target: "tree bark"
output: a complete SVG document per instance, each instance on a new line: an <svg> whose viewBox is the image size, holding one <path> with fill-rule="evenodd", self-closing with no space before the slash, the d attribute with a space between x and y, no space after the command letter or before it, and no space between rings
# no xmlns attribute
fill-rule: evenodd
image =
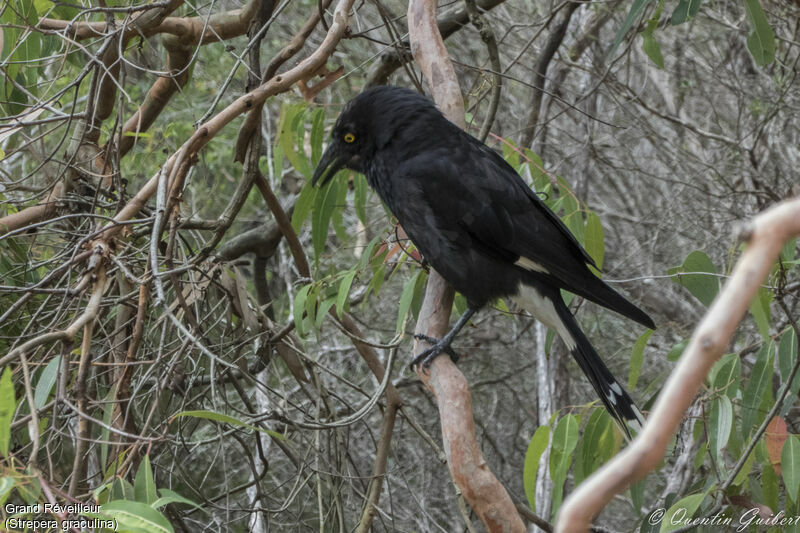
<svg viewBox="0 0 800 533"><path fill-rule="evenodd" d="M423 369L418 370L421 379L434 394L440 414L445 453L452 476L467 501L490 532L525 532L525 527L507 491L490 470L483 457L476 437L469 386L463 374L448 357L439 357L434 360L427 375ZM463 99L455 72L436 24L436 0L410 0L408 11L409 33L412 53L429 84L435 101L446 117L462 128L466 128ZM447 331L455 292L439 274L431 270L416 330L431 337L442 337ZM414 353L420 351L420 342L414 344Z"/></svg>

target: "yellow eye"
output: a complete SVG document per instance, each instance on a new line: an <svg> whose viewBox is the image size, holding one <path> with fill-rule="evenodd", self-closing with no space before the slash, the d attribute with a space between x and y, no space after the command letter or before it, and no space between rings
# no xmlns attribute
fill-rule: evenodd
<svg viewBox="0 0 800 533"><path fill-rule="evenodd" d="M346 133L344 136L344 141L347 143L353 143L355 140L355 136L351 133Z"/></svg>

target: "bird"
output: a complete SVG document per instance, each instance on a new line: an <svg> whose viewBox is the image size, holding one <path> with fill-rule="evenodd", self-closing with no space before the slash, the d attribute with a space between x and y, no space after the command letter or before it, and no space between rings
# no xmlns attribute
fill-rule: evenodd
<svg viewBox="0 0 800 533"><path fill-rule="evenodd" d="M562 298L562 289L599 304L653 330L656 325L648 315L597 276L590 268L598 266L560 219L505 160L492 149L447 119L427 96L398 86L377 86L361 92L345 105L334 125L329 142L312 176L312 186L323 186L342 168L362 173L427 262L466 299L467 309L440 340L417 335L433 345L415 357L412 363L427 369L434 358L443 353L454 355L451 344L457 334L480 308L506 297L557 333L626 437L631 438L630 428L638 432L645 421L639 409L596 352Z"/></svg>

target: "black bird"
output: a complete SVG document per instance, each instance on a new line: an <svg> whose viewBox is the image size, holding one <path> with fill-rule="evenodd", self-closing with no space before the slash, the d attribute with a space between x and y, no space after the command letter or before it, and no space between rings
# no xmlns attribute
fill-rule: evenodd
<svg viewBox="0 0 800 533"><path fill-rule="evenodd" d="M562 288L619 313L649 328L656 328L650 317L596 276L587 265L597 266L562 222L525 183L514 169L490 148L447 120L427 97L400 87L378 87L366 90L347 104L334 126L329 144L313 176L312 184L324 184L342 167L361 172L391 211L428 262L466 299L469 307L445 337L431 347L413 360L426 366L443 351L452 354L450 343L476 310L500 297L510 297L529 313L559 334L605 405L628 437L630 427L638 427L645 421L637 407L594 350L560 295Z"/></svg>

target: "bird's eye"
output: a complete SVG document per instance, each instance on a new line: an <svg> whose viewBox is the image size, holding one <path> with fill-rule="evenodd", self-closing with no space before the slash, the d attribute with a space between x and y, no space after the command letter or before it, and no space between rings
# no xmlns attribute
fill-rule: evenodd
<svg viewBox="0 0 800 533"><path fill-rule="evenodd" d="M343 138L346 143L353 143L355 140L355 136L351 133L346 133Z"/></svg>

